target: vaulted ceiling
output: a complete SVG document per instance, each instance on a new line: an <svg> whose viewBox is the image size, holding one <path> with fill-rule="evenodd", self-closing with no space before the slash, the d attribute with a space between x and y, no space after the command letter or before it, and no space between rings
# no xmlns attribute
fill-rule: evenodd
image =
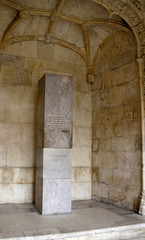
<svg viewBox="0 0 145 240"><path fill-rule="evenodd" d="M116 31L122 31L129 32L131 31L128 25L118 15L112 15L112 13L92 0L22 0L0 0L0 24L1 28L0 35L0 49L1 51L10 44L21 41L35 40L44 42L47 44L51 43L58 44L74 51L82 57L88 67L93 63L97 49L99 48L101 43L111 34Z"/></svg>

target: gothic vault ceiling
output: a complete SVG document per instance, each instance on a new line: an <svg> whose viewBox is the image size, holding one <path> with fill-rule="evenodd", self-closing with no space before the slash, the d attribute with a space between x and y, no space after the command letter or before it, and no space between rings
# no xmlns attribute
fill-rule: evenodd
<svg viewBox="0 0 145 240"><path fill-rule="evenodd" d="M16 42L33 40L42 41L48 44L50 43L58 44L74 51L81 56L87 65L90 65L97 50L102 42L111 34L116 31L122 31L129 32L131 31L129 27L119 16L111 14L112 13L92 0L21 0L0 0L0 24L1 28L0 35L0 49L1 51L9 45Z"/></svg>

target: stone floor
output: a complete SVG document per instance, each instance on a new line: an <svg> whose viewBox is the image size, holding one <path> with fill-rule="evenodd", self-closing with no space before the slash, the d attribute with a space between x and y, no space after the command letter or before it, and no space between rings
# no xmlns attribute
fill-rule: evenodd
<svg viewBox="0 0 145 240"><path fill-rule="evenodd" d="M72 204L72 212L69 214L48 216L42 216L35 208L33 204L6 204L0 205L0 240L8 238L11 239L54 239L73 239L80 239L85 240L89 239L93 240L98 239L121 239L119 235L113 235L113 232L119 233L119 231L124 230L132 231L134 228L135 235L121 235L127 237L136 236L128 239L138 239L140 240L145 239L145 217L141 216L134 212L117 207L112 206L107 204L97 202L92 200L86 201L74 201ZM109 234L107 238L98 237L95 234L101 234L104 232L111 233L113 238L109 238Z"/></svg>

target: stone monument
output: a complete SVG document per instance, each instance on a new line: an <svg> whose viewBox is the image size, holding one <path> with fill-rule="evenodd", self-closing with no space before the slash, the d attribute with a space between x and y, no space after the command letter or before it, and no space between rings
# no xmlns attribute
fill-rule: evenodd
<svg viewBox="0 0 145 240"><path fill-rule="evenodd" d="M72 76L49 74L45 74L41 79L38 84L38 100L37 123L37 138L36 161L36 178L35 201L35 206L43 215L47 214L51 214L68 213L71 211L71 194L72 156L72 87Z"/></svg>

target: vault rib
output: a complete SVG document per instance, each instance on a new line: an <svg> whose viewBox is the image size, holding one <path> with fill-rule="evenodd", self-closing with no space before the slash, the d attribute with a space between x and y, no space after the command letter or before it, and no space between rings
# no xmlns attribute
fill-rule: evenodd
<svg viewBox="0 0 145 240"><path fill-rule="evenodd" d="M13 8L19 11L23 9L24 8L20 5L10 0L0 0L0 4L1 3L5 5Z"/></svg>
<svg viewBox="0 0 145 240"><path fill-rule="evenodd" d="M88 29L84 29L86 30L82 29L83 35L84 44L87 58L87 65L90 65L90 46L88 33Z"/></svg>
<svg viewBox="0 0 145 240"><path fill-rule="evenodd" d="M56 9L57 13L60 13L61 10L65 1L66 0L59 0L56 6Z"/></svg>
<svg viewBox="0 0 145 240"><path fill-rule="evenodd" d="M9 35L16 25L21 19L22 18L18 15L16 15L16 16L11 22L7 28L2 38L1 42L3 42L8 36Z"/></svg>
<svg viewBox="0 0 145 240"><path fill-rule="evenodd" d="M59 21L60 20L60 16L59 14L62 8L65 1L66 0L59 0L57 3L56 7L52 14L50 16L50 21L46 35L47 40L49 38L50 38L52 32L55 22Z"/></svg>
<svg viewBox="0 0 145 240"><path fill-rule="evenodd" d="M85 61L83 62L87 63L87 58L84 52L82 51L81 50L81 49L74 45L65 41L61 40L57 38L53 38L56 40L55 43L63 47L65 47L75 52L79 55L80 55L80 57Z"/></svg>
<svg viewBox="0 0 145 240"><path fill-rule="evenodd" d="M6 39L2 42L1 41L0 47L0 51L7 47L9 45L13 43L15 43L23 41L32 41L43 40L44 42L44 37L39 35L40 36L36 35L38 36L34 35L29 35L25 36L13 37L12 38Z"/></svg>

